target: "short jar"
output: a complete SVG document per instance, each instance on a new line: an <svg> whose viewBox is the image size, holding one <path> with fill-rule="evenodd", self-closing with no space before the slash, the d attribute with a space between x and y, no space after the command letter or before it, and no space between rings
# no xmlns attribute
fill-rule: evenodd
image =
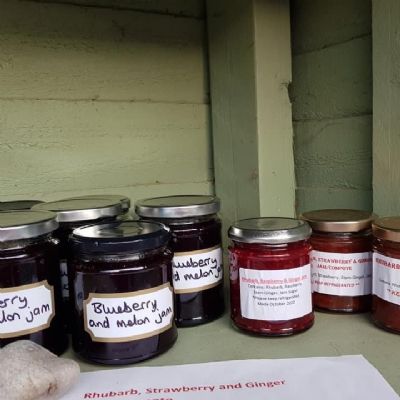
<svg viewBox="0 0 400 400"><path fill-rule="evenodd" d="M174 320L173 292L171 283L172 263L172 253L168 246L170 235L168 228L159 223L128 221L82 227L74 230L70 240L72 249L69 261L71 289L71 297L73 301L73 348L80 356L90 361L105 364L123 364L134 363L158 355L172 346L178 336Z"/></svg>
<svg viewBox="0 0 400 400"><path fill-rule="evenodd" d="M400 333L400 216L386 217L377 219L373 222L372 227L374 239L373 246L373 289L372 318L376 325L389 331Z"/></svg>
<svg viewBox="0 0 400 400"><path fill-rule="evenodd" d="M17 340L30 340L59 355L67 348L67 338L63 329L59 313L61 304L61 291L59 275L57 243L52 234L59 226L53 213L37 211L10 211L0 213L0 347Z"/></svg>
<svg viewBox="0 0 400 400"><path fill-rule="evenodd" d="M70 313L68 271L67 260L69 251L68 244L68 239L74 229L90 224L96 224L116 221L117 217L123 214L123 209L119 199L85 198L77 198L75 199L67 199L43 203L36 205L31 209L35 210L50 211L56 213L60 228L55 232L55 236L60 240L59 251L62 293L64 308L63 312L65 327L69 331L71 317Z"/></svg>
<svg viewBox="0 0 400 400"><path fill-rule="evenodd" d="M192 326L203 324L215 320L223 314L224 310L223 275L223 262L221 236L221 222L217 215L220 208L220 200L214 196L196 195L180 195L154 198L137 201L135 208L136 213L142 219L162 222L170 227L172 235L171 245L174 252L173 267L173 282L175 295L176 313L176 322L179 327Z"/></svg>
<svg viewBox="0 0 400 400"><path fill-rule="evenodd" d="M324 209L304 213L301 218L309 223L313 231L311 238L312 253L311 258L313 300L314 307L318 310L341 313L352 313L365 312L371 310L372 272L372 240L371 225L374 215L366 211L347 209Z"/></svg>
<svg viewBox="0 0 400 400"><path fill-rule="evenodd" d="M230 266L230 273L231 317L235 325L240 329L254 333L269 336L276 336L289 335L301 332L311 327L314 321L314 314L312 309L311 288L311 271L309 261L309 253L311 248L308 240L312 231L306 222L289 218L255 218L238 221L231 226L228 233L232 242L229 248Z"/></svg>

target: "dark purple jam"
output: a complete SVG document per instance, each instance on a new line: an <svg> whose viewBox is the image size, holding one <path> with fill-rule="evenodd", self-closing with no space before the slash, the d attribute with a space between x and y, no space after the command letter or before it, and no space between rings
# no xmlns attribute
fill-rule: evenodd
<svg viewBox="0 0 400 400"><path fill-rule="evenodd" d="M70 294L73 301L73 348L78 355L90 361L105 364L125 364L138 362L164 352L172 346L178 336L174 320L174 311L172 287L172 252L166 246L170 238L169 232L161 224L129 221L86 227L75 230L71 240L72 253L69 260Z"/></svg>
<svg viewBox="0 0 400 400"><path fill-rule="evenodd" d="M59 355L65 351L68 342L62 324L61 313L61 294L58 252L57 243L51 236L51 231L56 228L55 215L49 213L26 211L0 213L0 347L17 340L30 340ZM10 218L15 218L15 228L21 228L11 240L4 240L10 233L5 232L5 228L11 225L5 220ZM46 234L34 236L35 230ZM50 227L52 217L54 220L54 229ZM25 238L18 238L19 235L33 237Z"/></svg>
<svg viewBox="0 0 400 400"><path fill-rule="evenodd" d="M170 227L172 235L171 246L174 252L173 267L173 279L176 308L176 322L179 327L200 325L214 320L222 315L224 311L223 268L221 237L221 223L216 214L219 209L219 200L212 196L187 195L189 196L173 196L148 199L137 202L135 211L144 220L153 220L164 223Z"/></svg>

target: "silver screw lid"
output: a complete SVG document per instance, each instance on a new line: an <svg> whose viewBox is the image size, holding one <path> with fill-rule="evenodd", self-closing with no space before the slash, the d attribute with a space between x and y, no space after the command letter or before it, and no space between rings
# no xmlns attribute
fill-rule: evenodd
<svg viewBox="0 0 400 400"><path fill-rule="evenodd" d="M209 215L217 213L220 209L220 201L216 196L198 195L178 195L174 196L160 197L140 200L135 203L135 213L141 217L154 218L163 218L167 219L192 217Z"/></svg>
<svg viewBox="0 0 400 400"><path fill-rule="evenodd" d="M83 199L68 199L38 204L31 208L34 210L51 211L57 214L57 220L61 223L68 222L91 221L103 218L115 217L124 213L120 201L107 199L87 198Z"/></svg>
<svg viewBox="0 0 400 400"><path fill-rule="evenodd" d="M127 197L122 195L112 194L95 194L93 195L85 195L73 197L70 199L103 199L110 200L113 202L120 202L122 206L123 211L126 212L130 209L131 203L130 199Z"/></svg>
<svg viewBox="0 0 400 400"><path fill-rule="evenodd" d="M230 228L228 232L229 237L235 241L247 243L272 244L281 244L294 242L308 239L311 234L311 229L307 222L301 220L290 218L268 217L260 218L256 218L240 220L234 223Z"/></svg>
<svg viewBox="0 0 400 400"><path fill-rule="evenodd" d="M6 211L0 212L0 242L6 242L8 241L33 238L47 234L57 229L59 225L56 220L56 216L54 213L46 211L40 211L24 210L22 211Z"/></svg>

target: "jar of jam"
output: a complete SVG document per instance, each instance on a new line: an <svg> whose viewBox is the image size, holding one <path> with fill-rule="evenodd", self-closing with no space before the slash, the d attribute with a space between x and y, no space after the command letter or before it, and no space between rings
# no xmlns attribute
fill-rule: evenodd
<svg viewBox="0 0 400 400"><path fill-rule="evenodd" d="M312 309L311 288L311 271L309 261L309 253L311 248L308 240L312 231L306 222L289 218L255 218L240 220L231 226L228 233L232 243L229 249L230 265L231 309L231 317L235 325L243 330L262 335L273 336L289 335L303 331L311 327L314 321L314 314Z"/></svg>
<svg viewBox="0 0 400 400"><path fill-rule="evenodd" d="M30 210L33 206L37 204L42 203L42 201L36 200L14 200L16 201L12 201L0 202L0 212L3 211L24 210Z"/></svg>
<svg viewBox="0 0 400 400"><path fill-rule="evenodd" d="M377 219L373 222L372 227L374 239L373 242L373 286L372 319L378 326L396 333L400 333L400 217L386 217Z"/></svg>
<svg viewBox="0 0 400 400"><path fill-rule="evenodd" d="M59 224L59 229L54 233L60 242L59 249L62 295L64 308L63 313L66 329L69 330L70 322L69 288L67 260L68 254L68 239L73 230L77 228L85 225L97 223L114 222L123 212L120 199L84 198L79 198L75 199L68 199L38 204L32 208L35 210L42 210L54 212L57 216Z"/></svg>
<svg viewBox="0 0 400 400"><path fill-rule="evenodd" d="M171 283L172 277L172 253L167 246L170 236L168 228L161 224L141 221L128 221L89 226L76 229L71 237L71 250L69 264L71 297L73 301L73 346L75 351L84 358L94 362L106 364L124 364L137 362L152 357L165 351L172 346L178 336L174 320L173 292Z"/></svg>
<svg viewBox="0 0 400 400"><path fill-rule="evenodd" d="M311 238L311 244L312 248L311 257L313 300L314 306L320 310L336 312L351 313L370 311L371 305L372 275L372 244L371 223L374 217L370 212L347 209L327 209L307 212L301 216L310 224L313 231Z"/></svg>
<svg viewBox="0 0 400 400"><path fill-rule="evenodd" d="M212 196L198 195L180 195L164 197L152 198L138 201L135 206L136 213L143 219L149 219L164 223L170 227L172 235L172 247L174 252L173 265L173 282L175 295L176 315L176 322L179 327L199 325L214 320L222 315L224 311L223 272L223 261L221 239L221 223L217 215L220 208L220 203L218 198Z"/></svg>
<svg viewBox="0 0 400 400"><path fill-rule="evenodd" d="M33 341L59 355L67 348L67 338L63 330L58 311L61 304L61 292L59 276L57 242L51 235L58 227L54 213L35 211L10 211L0 213L0 343L1 347L13 341L25 339Z"/></svg>

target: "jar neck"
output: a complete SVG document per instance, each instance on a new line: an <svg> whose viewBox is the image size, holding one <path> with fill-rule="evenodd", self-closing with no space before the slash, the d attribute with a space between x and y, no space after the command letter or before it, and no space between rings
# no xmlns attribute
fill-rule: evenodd
<svg viewBox="0 0 400 400"><path fill-rule="evenodd" d="M305 240L287 243L274 244L254 243L249 243L239 242L232 239L232 243L235 248L242 249L248 251L274 251L278 252L284 250L288 250L297 248L301 248L305 246L310 247L309 242L306 238Z"/></svg>
<svg viewBox="0 0 400 400"><path fill-rule="evenodd" d="M200 224L216 220L220 221L217 214L211 214L209 215L200 216L196 216L181 218L158 218L140 217L141 220L148 221L154 221L162 223L168 226L175 226L195 224Z"/></svg>
<svg viewBox="0 0 400 400"><path fill-rule="evenodd" d="M39 245L48 242L54 244L58 244L58 241L53 237L51 232L50 234L43 235L27 239L23 239L0 242L0 251L10 251L22 249L33 246Z"/></svg>
<svg viewBox="0 0 400 400"><path fill-rule="evenodd" d="M356 232L327 232L323 231L313 230L312 235L312 236L316 237L317 236L329 238L329 237L334 238L340 238L344 239L359 238L367 237L372 235L372 233L371 229L365 229L367 230L363 230Z"/></svg>

